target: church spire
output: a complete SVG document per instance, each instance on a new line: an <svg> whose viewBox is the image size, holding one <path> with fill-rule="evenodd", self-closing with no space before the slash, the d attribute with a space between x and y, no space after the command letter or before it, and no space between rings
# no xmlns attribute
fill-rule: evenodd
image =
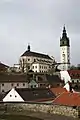
<svg viewBox="0 0 80 120"><path fill-rule="evenodd" d="M67 37L66 29L65 28L65 23L63 29L62 38L63 38Z"/></svg>

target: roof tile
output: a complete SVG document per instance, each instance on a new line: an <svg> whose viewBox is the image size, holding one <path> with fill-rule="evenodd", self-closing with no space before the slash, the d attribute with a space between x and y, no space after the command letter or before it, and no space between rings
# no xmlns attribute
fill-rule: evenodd
<svg viewBox="0 0 80 120"><path fill-rule="evenodd" d="M53 103L62 105L73 106L80 106L80 93L73 93L69 92L65 92L63 93L59 96L56 98L55 99L53 102Z"/></svg>

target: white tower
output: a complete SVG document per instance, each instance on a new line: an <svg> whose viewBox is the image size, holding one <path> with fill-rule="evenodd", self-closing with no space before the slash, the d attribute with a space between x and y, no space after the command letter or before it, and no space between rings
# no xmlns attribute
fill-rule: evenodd
<svg viewBox="0 0 80 120"><path fill-rule="evenodd" d="M63 63L61 65L61 70L68 70L70 67L70 47L69 38L67 36L66 30L64 25L63 29L62 38L60 38L60 57L61 61L59 62Z"/></svg>

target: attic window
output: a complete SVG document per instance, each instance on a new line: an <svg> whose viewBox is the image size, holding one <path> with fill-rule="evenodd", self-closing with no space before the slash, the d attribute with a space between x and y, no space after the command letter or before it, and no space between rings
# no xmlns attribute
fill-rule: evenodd
<svg viewBox="0 0 80 120"><path fill-rule="evenodd" d="M4 90L1 91L4 92Z"/></svg>
<svg viewBox="0 0 80 120"><path fill-rule="evenodd" d="M12 97L12 95L9 96Z"/></svg>
<svg viewBox="0 0 80 120"><path fill-rule="evenodd" d="M16 94L15 97L17 97Z"/></svg>
<svg viewBox="0 0 80 120"><path fill-rule="evenodd" d="M4 84L1 85L4 86Z"/></svg>

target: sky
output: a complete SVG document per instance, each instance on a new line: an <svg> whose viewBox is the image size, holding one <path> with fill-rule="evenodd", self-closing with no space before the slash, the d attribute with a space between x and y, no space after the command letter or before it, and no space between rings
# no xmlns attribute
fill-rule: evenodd
<svg viewBox="0 0 80 120"><path fill-rule="evenodd" d="M80 62L80 51L79 53L80 47L80 0L0 0L0 61L8 65L12 65L18 63L20 57L27 49L27 45L30 44L31 46L31 51L34 51L47 54L51 56L54 56L55 60L59 62L60 60L60 37L61 37L64 24L65 24L68 37L70 38L70 50L71 64L79 64Z"/></svg>

